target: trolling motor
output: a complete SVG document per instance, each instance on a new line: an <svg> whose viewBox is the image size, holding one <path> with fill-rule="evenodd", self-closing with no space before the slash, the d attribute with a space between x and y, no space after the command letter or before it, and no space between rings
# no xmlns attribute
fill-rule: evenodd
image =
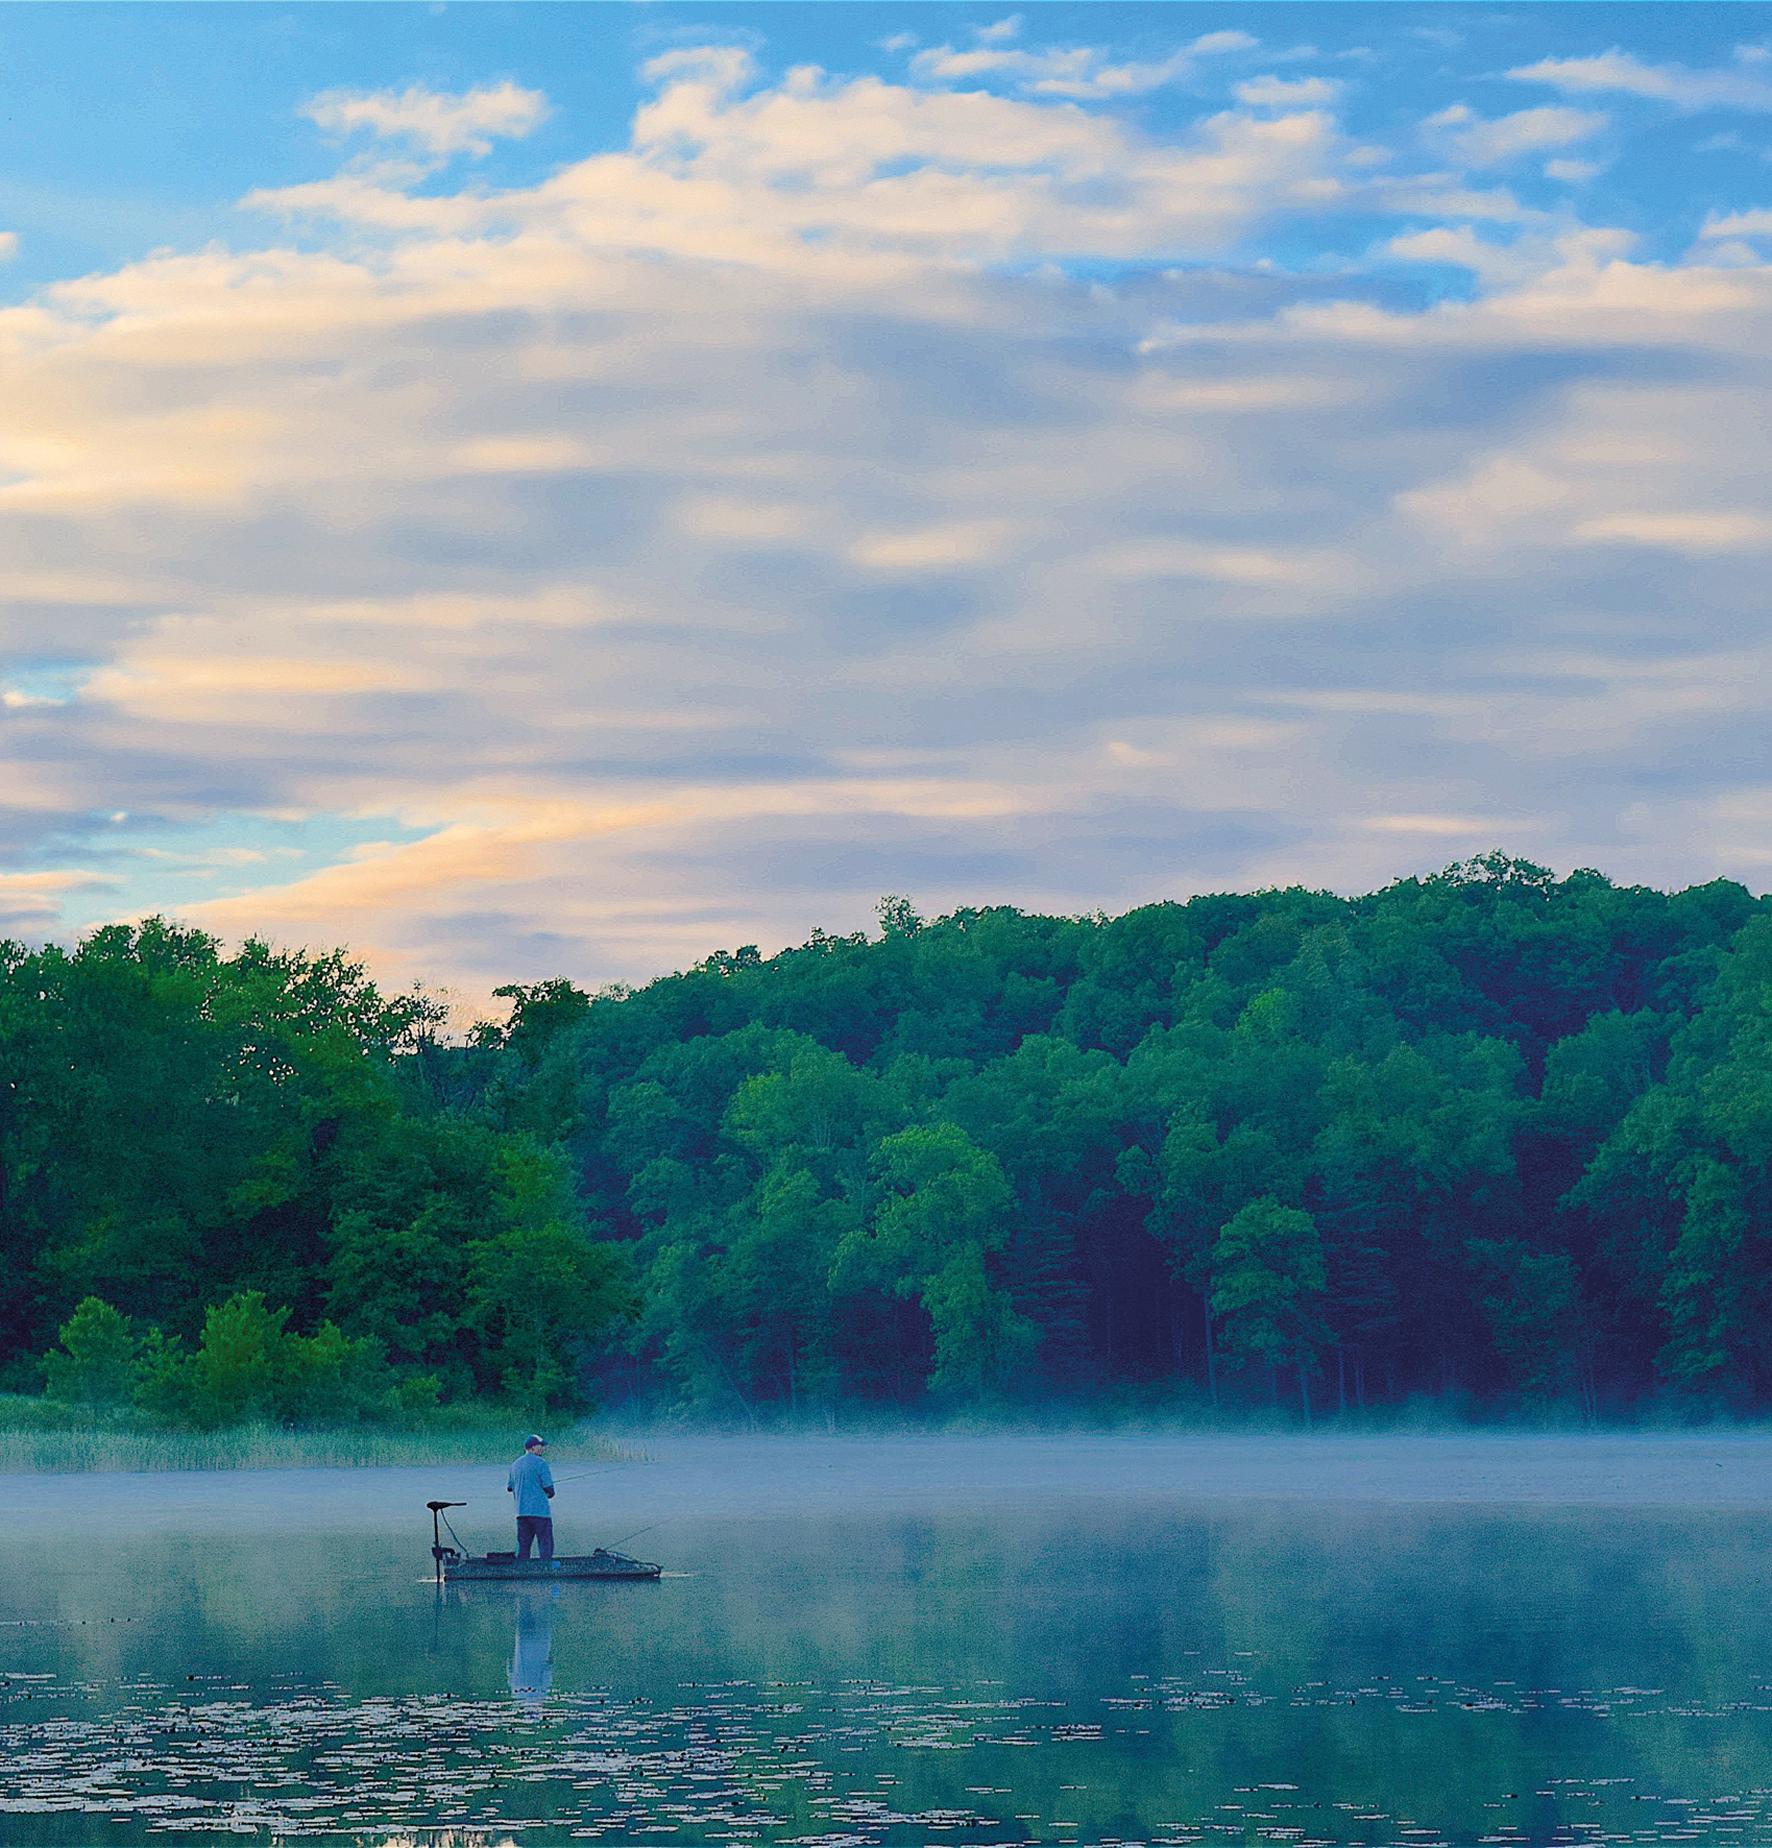
<svg viewBox="0 0 1772 1848"><path fill-rule="evenodd" d="M437 1581L440 1585L445 1579L445 1560L460 1560L463 1555L459 1545L459 1538L450 1526L451 1537L458 1544L445 1547L441 1541L440 1524L448 1526L444 1511L450 1508L467 1506L466 1502L430 1501L425 1504L433 1516L433 1542L432 1553L435 1564Z"/></svg>

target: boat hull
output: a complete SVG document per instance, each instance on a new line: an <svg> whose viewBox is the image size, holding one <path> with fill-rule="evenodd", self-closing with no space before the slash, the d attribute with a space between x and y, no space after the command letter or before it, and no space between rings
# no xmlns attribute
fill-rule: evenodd
<svg viewBox="0 0 1772 1848"><path fill-rule="evenodd" d="M587 1556L558 1555L549 1561L492 1555L444 1558L440 1561L442 1578L448 1583L585 1580L657 1580L661 1573L661 1566L602 1550Z"/></svg>

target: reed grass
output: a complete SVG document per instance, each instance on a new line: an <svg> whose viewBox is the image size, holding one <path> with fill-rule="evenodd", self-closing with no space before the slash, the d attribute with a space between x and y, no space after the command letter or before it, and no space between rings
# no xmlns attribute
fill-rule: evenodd
<svg viewBox="0 0 1772 1848"><path fill-rule="evenodd" d="M104 1414L87 1415L37 1399L0 1396L0 1474L409 1467L437 1464L507 1461L520 1443L525 1420L512 1414L480 1411L458 1418L440 1418L409 1427L366 1426L293 1429L257 1422L205 1432L164 1428ZM569 1450L573 1461L639 1461L644 1453L576 1426L562 1428L553 1420L548 1434L560 1450Z"/></svg>

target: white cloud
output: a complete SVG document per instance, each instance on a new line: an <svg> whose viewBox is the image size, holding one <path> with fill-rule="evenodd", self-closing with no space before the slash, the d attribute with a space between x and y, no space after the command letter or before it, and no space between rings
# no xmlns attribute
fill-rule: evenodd
<svg viewBox="0 0 1772 1848"><path fill-rule="evenodd" d="M1339 98L1343 86L1335 80L1318 77L1287 79L1272 75L1264 75L1241 82L1235 86L1234 93L1239 101L1250 107L1313 108L1329 106Z"/></svg>
<svg viewBox="0 0 1772 1848"><path fill-rule="evenodd" d="M1772 548L1772 518L1750 510L1704 507L1675 510L1624 511L1583 519L1574 528L1575 537L1597 541L1615 541L1697 554L1762 552Z"/></svg>
<svg viewBox="0 0 1772 1848"><path fill-rule="evenodd" d="M1427 120L1423 127L1465 164L1482 167L1503 165L1526 156L1576 144L1604 131L1609 125L1605 114L1559 106L1526 109L1496 118L1482 118L1462 104L1445 109Z"/></svg>
<svg viewBox="0 0 1772 1848"><path fill-rule="evenodd" d="M920 50L912 60L913 74L930 83L960 83L981 79L1001 80L1034 95L1089 100L1144 94L1191 76L1202 59L1253 49L1259 41L1242 31L1222 30L1199 36L1161 60L1116 61L1108 51L1096 46L1025 48L1006 44L1019 32L1019 20L1003 23L1015 29L975 34L979 42L970 50L944 46Z"/></svg>
<svg viewBox="0 0 1772 1848"><path fill-rule="evenodd" d="M1529 243L1509 244L1483 238L1469 225L1437 227L1396 236L1384 246L1387 255L1402 262L1452 266L1467 270L1490 285L1516 282L1542 267L1541 253Z"/></svg>
<svg viewBox="0 0 1772 1848"><path fill-rule="evenodd" d="M340 89L320 93L303 105L303 113L321 128L340 135L363 132L380 139L410 142L437 159L465 153L481 156L489 153L494 139L527 137L549 113L545 96L508 80L458 93L439 92L416 84L403 90L356 91Z"/></svg>
<svg viewBox="0 0 1772 1848"><path fill-rule="evenodd" d="M1381 834L1410 835L1449 839L1478 836L1493 839L1505 839L1519 830L1522 818L1518 816L1478 816L1415 813L1366 816L1358 823L1364 829Z"/></svg>
<svg viewBox="0 0 1772 1848"><path fill-rule="evenodd" d="M1000 43L1018 38L1025 23L1020 15L1011 15L975 29L974 36L980 43Z"/></svg>
<svg viewBox="0 0 1772 1848"><path fill-rule="evenodd" d="M1747 68L1696 69L1674 62L1654 64L1616 47L1604 53L1586 58L1549 58L1508 70L1507 75L1514 80L1544 85L1573 95L1618 94L1665 102L1683 110L1732 109L1751 111L1772 110L1772 85L1750 60Z"/></svg>
<svg viewBox="0 0 1772 1848"><path fill-rule="evenodd" d="M71 896L108 888L116 883L111 876L88 870L0 873L0 928L34 934L53 930L59 921L64 905Z"/></svg>
<svg viewBox="0 0 1772 1848"><path fill-rule="evenodd" d="M1001 555L1016 531L1009 522L986 520L942 522L906 531L866 535L853 545L849 554L857 563L874 570L889 572L942 571L981 564Z"/></svg>
<svg viewBox="0 0 1772 1848"><path fill-rule="evenodd" d="M1756 238L1772 236L1772 206L1727 213L1712 213L1706 219L1700 231L1700 237L1706 240L1741 237Z"/></svg>

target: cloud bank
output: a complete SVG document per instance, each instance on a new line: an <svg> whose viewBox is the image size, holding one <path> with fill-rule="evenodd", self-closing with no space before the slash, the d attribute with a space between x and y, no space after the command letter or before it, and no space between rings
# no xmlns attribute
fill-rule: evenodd
<svg viewBox="0 0 1772 1848"><path fill-rule="evenodd" d="M1100 49L1030 45L1006 23L967 49L909 53L901 74L767 71L753 50L683 45L651 60L628 140L515 189L436 181L434 165L534 128L546 99L519 86L325 93L308 106L315 124L419 153L253 194L230 239L66 281L0 314L0 553L10 585L0 903L20 932L161 905L226 932L352 944L392 980L443 979L472 1006L500 979L641 977L725 946L860 924L878 893L1076 909L1276 880L1354 887L1495 844L1651 880L1760 875L1768 859L1764 609L1772 275L1755 253L1764 211L1717 214L1681 262L1651 261L1624 231L1519 203L1487 171L1598 136L1607 119L1560 104L1487 117L1454 98L1411 149L1350 136L1335 110L1343 79L1275 65L1253 42L1192 41L1158 66ZM1515 72L1582 95L1629 88L1679 107L1720 91L1612 56ZM1117 99L1197 82L1200 106L1164 131ZM1359 266L1275 261L1354 225L1374 228ZM262 842L293 828L318 843L295 869Z"/></svg>

